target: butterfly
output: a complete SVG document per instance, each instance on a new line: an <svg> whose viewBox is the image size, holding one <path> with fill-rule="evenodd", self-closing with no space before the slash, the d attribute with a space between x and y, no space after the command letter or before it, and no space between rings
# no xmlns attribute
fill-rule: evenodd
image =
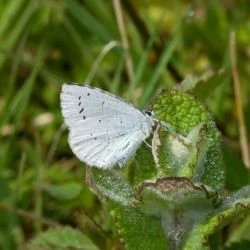
<svg viewBox="0 0 250 250"><path fill-rule="evenodd" d="M122 99L100 89L87 86L81 86L74 84L63 84L60 95L62 112L63 117L66 124L69 129L69 144L72 150L77 157L88 165L106 169L112 168L117 164L121 167L125 165L129 159L133 156L140 145L151 133L155 122L150 111L143 112L131 104Z"/></svg>

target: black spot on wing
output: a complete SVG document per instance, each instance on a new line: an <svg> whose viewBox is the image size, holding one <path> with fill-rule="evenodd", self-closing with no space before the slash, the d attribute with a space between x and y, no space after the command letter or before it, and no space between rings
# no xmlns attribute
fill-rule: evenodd
<svg viewBox="0 0 250 250"><path fill-rule="evenodd" d="M84 110L84 108L82 108L79 112L80 115Z"/></svg>
<svg viewBox="0 0 250 250"><path fill-rule="evenodd" d="M102 107L102 111L103 109L103 108L105 101L102 101L101 105Z"/></svg>

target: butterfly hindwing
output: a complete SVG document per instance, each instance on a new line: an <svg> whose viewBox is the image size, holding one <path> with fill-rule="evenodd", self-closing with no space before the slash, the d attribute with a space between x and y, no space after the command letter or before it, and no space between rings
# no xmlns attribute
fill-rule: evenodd
<svg viewBox="0 0 250 250"><path fill-rule="evenodd" d="M70 85L64 84L62 88L61 99L62 112L66 124L69 128L70 132L69 139L69 143L73 151L79 159L91 166L97 166L103 168L108 168L112 167L117 163L124 165L127 160L138 147L145 138L149 136L153 121L151 118L130 104L104 91L87 86Z"/></svg>

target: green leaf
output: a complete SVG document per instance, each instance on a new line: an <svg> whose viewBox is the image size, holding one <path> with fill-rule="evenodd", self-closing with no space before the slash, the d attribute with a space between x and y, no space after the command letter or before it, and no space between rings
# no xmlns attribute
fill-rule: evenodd
<svg viewBox="0 0 250 250"><path fill-rule="evenodd" d="M249 214L250 210L250 186L246 186L241 189L233 194L223 201L222 205L217 208L219 209L214 210L212 214L208 216L208 217L203 223L196 225L190 233L185 245L184 249L209 249L207 245L208 245L208 238L225 225L229 223L237 217L247 214Z"/></svg>
<svg viewBox="0 0 250 250"><path fill-rule="evenodd" d="M82 25L91 32L93 32L97 35L98 35L100 39L104 42L108 42L114 38L112 34L103 24L103 23L94 16L83 7L85 6L80 5L77 1L73 0L66 0L65 2L65 6L66 8L80 23Z"/></svg>
<svg viewBox="0 0 250 250"><path fill-rule="evenodd" d="M179 43L180 37L180 31L178 28L175 34L175 35L170 42L166 42L162 53L158 63L155 68L151 77L146 87L140 100L140 106L144 107L145 105L149 100L149 99L155 91L156 87L156 83L157 84L162 73L165 70L166 66L174 52L176 48Z"/></svg>
<svg viewBox="0 0 250 250"><path fill-rule="evenodd" d="M244 164L238 155L229 148L230 147L223 146L222 151L223 149L224 160L226 168L226 188L230 190L230 191L234 191L240 188L245 185L249 184L250 182L250 175L249 170L247 170ZM237 179L236 176L236 172L237 174Z"/></svg>
<svg viewBox="0 0 250 250"><path fill-rule="evenodd" d="M186 79L179 85L178 85L176 89L192 94L200 100L204 101L213 94L213 93L216 89L221 84L228 78L228 74L227 70L223 69L222 69L217 72L214 72L210 70L198 77L190 77Z"/></svg>
<svg viewBox="0 0 250 250"><path fill-rule="evenodd" d="M233 244L242 242L247 241L249 241L250 243L250 216L247 217L247 218L243 220L240 224L235 227L230 235L229 239L227 240L226 245L229 246Z"/></svg>
<svg viewBox="0 0 250 250"><path fill-rule="evenodd" d="M226 250L238 250L236 249L241 250L249 250L250 242L250 241L243 241L239 243L234 243L228 247L223 248Z"/></svg>
<svg viewBox="0 0 250 250"><path fill-rule="evenodd" d="M203 186L195 185L185 177L166 177L165 178L159 179L154 182L145 182L138 188L135 196L137 200L137 206L146 214L154 216L161 220L162 229L165 233L166 238L168 238L171 248L169 249L181 249L182 245L193 226L201 222L213 209L217 197L215 193L208 190Z"/></svg>
<svg viewBox="0 0 250 250"><path fill-rule="evenodd" d="M120 235L123 240L125 245L125 249L132 250L136 250L140 249L147 250L157 249L158 250L166 250L168 245L167 240L162 229L161 223L159 219L153 216L146 215L138 210L136 207L128 206L124 206L118 203L114 202L109 203L111 211L111 214L114 219Z"/></svg>
<svg viewBox="0 0 250 250"><path fill-rule="evenodd" d="M63 201L71 200L76 198L79 196L82 189L82 185L80 183L74 182L67 182L69 183L60 184L56 185L48 184L44 186L44 189L48 194L57 199Z"/></svg>
<svg viewBox="0 0 250 250"><path fill-rule="evenodd" d="M152 151L149 147L149 146L144 143L143 143L139 149L138 149L136 154L135 159L132 163L129 170L129 178L133 184L135 186L136 186L142 183L143 181L148 180L155 179L157 175L157 169L155 165L155 162L153 158ZM148 140L150 141L153 139L151 138Z"/></svg>
<svg viewBox="0 0 250 250"><path fill-rule="evenodd" d="M27 248L30 250L98 250L99 248L86 236L76 229L75 229L68 227L57 227L59 228L50 229L45 232L39 234L28 244Z"/></svg>
<svg viewBox="0 0 250 250"><path fill-rule="evenodd" d="M9 198L11 194L11 190L8 182L5 178L1 177L0 178L0 201L5 200Z"/></svg>
<svg viewBox="0 0 250 250"><path fill-rule="evenodd" d="M186 93L173 90L164 90L152 101L152 108L156 118L162 121L160 131L170 134L166 137L159 134L162 150L162 155L159 151L159 158L162 158L161 166L166 169L165 174L172 166L175 170L175 173L171 172L167 174L174 177L178 169L183 169L183 164L187 164L185 171L180 175L194 178L194 180L199 181L206 185L211 187L216 190L221 190L224 186L224 169L221 150L220 139L220 134L216 127L211 115L202 104L197 101L194 97ZM176 159L180 156L172 150L172 154L170 156L169 149L166 153L166 147L175 149L177 143L178 148L174 151L186 151L185 155L181 155L182 160ZM193 174L186 171L189 168L193 168ZM183 157L188 159L184 161Z"/></svg>
<svg viewBox="0 0 250 250"><path fill-rule="evenodd" d="M132 189L125 179L116 171L114 170L104 170L96 168L92 168L92 176L94 183L100 192L107 197L112 200L120 203L126 205L131 204L133 195L133 193Z"/></svg>
<svg viewBox="0 0 250 250"><path fill-rule="evenodd" d="M0 125L2 125L6 123L11 121L11 117L13 119L16 126L18 127L24 115L29 103L36 81L35 81L38 74L40 70L43 65L43 62L45 54L45 44L44 39L39 45L36 58L35 63L29 76L25 81L19 91L17 92L12 101L7 108L8 108L8 110L2 120L0 120Z"/></svg>
<svg viewBox="0 0 250 250"><path fill-rule="evenodd" d="M25 8L23 8L23 2L25 1L17 1L17 5L15 7L16 1L14 5L10 4L9 7L9 13L8 14L9 18L13 18L13 16L9 16L10 14L14 15L19 12L21 12L22 13L17 16L19 17L15 24L12 25L9 33L5 35L5 29L7 30L7 23L6 25L6 29L5 27L1 29L0 28L0 32L4 32L0 34L0 39L6 38L5 42L1 44L1 52L2 50L6 53L0 53L0 69L1 69L10 53L13 48L17 42L20 36L27 28L28 23L31 19L38 7L38 2L34 1L27 1L29 2Z"/></svg>
<svg viewBox="0 0 250 250"><path fill-rule="evenodd" d="M186 137L171 131L158 130L158 136L160 141L159 146L155 148L155 158L158 164L159 172L158 176L172 176L187 177L194 180L195 182L199 182L201 180L203 172L205 157L208 150L208 143L206 139L207 135L207 125L203 124L194 128L191 131Z"/></svg>

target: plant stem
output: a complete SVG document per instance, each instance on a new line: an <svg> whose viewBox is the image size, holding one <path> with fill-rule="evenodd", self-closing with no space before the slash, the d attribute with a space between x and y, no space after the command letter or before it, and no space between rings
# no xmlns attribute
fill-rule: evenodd
<svg viewBox="0 0 250 250"><path fill-rule="evenodd" d="M245 165L248 169L250 169L250 165L249 150L247 139L247 135L244 116L242 100L241 92L240 83L237 67L237 55L236 51L235 32L231 30L230 35L230 52L231 62L233 81L235 97L236 113L238 122L239 130L239 135L241 150L243 161Z"/></svg>
<svg viewBox="0 0 250 250"><path fill-rule="evenodd" d="M129 82L132 83L134 79L133 61L132 60L129 49L129 45L124 21L124 17L123 17L121 5L120 0L113 0L113 4L117 20L118 26L120 32L122 43L123 48L125 52L125 59L128 77L129 78Z"/></svg>

